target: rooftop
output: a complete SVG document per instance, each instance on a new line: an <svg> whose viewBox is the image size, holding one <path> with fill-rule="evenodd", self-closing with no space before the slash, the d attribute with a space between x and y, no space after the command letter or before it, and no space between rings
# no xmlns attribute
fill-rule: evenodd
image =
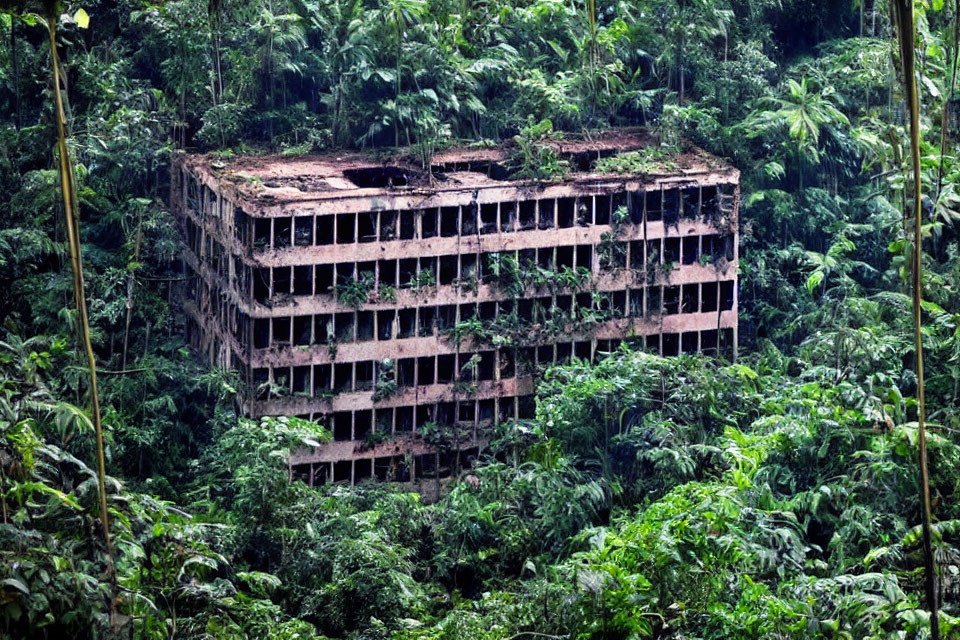
<svg viewBox="0 0 960 640"><path fill-rule="evenodd" d="M301 156L244 156L231 158L215 155L187 156L185 163L221 186L230 183L237 200L264 205L293 205L321 200L466 190L543 183L539 180L513 178L512 162L519 150L513 139L493 147L451 147L438 152L432 157L431 171L427 171L411 149L401 149L386 153L338 152ZM618 129L595 134L567 134L535 143L552 149L557 157L569 162L569 171L553 182L592 182L626 177L654 179L665 176L695 176L718 171L732 171L728 164L691 145L676 154L662 150L656 137L644 129Z"/></svg>

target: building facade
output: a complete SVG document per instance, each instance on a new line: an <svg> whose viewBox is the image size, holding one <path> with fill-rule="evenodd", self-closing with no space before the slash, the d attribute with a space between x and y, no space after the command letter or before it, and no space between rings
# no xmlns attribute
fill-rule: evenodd
<svg viewBox="0 0 960 640"><path fill-rule="evenodd" d="M737 295L739 172L698 151L687 152L633 174L597 173L596 160L645 150L652 142L643 131L620 131L592 140L551 141L555 154L570 163L571 171L559 181L513 180L506 168L511 149L454 150L435 155L430 173L399 157L384 161L358 154L225 160L199 155L180 156L174 164L171 199L184 241L183 262L187 277L182 296L189 343L213 365L238 370L247 388L240 401L247 416L287 415L319 420L331 430L334 441L291 457L291 471L311 484L372 480L410 482L457 473L480 454L497 422L533 417L536 374L553 363L597 359L626 341L668 356L690 351L735 356L737 339Z"/></svg>

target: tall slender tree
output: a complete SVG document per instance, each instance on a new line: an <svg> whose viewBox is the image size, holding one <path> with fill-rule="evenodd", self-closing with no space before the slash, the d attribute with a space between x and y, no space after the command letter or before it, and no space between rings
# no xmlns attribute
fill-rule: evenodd
<svg viewBox="0 0 960 640"><path fill-rule="evenodd" d="M913 254L912 258L913 312L916 374L917 378L917 403L918 441L922 511L922 533L925 568L927 606L930 613L930 628L932 640L938 640L939 632L937 579L932 544L931 506L926 431L926 416L923 359L922 322L922 190L920 144L919 101L917 87L914 52L915 42L915 21L913 0L897 0L894 4L906 100L909 111L913 178Z"/></svg>

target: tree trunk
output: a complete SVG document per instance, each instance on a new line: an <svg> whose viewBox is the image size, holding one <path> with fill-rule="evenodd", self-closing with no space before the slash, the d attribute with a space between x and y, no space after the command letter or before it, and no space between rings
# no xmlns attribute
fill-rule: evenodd
<svg viewBox="0 0 960 640"><path fill-rule="evenodd" d="M116 630L117 623L116 604L117 588L109 523L109 512L106 495L104 442L98 393L95 355L92 346L86 303L79 230L78 199L74 170L67 144L67 129L61 89L61 77L56 45L56 25L59 17L57 4L52 0L47 0L46 6L47 22L53 79L59 172L73 279L73 286L82 346L85 354L89 373L91 416L96 438L97 472L100 519L106 556L108 578L112 586L111 599L111 622Z"/></svg>
<svg viewBox="0 0 960 640"><path fill-rule="evenodd" d="M904 86L910 120L911 149L914 189L912 279L915 362L917 382L917 434L921 493L922 533L925 570L926 604L930 614L930 631L932 640L939 640L938 590L932 539L932 520L928 465L922 331L922 200L920 107L917 87L914 56L915 50L915 22L913 0L896 0L894 6L896 13Z"/></svg>
<svg viewBox="0 0 960 640"><path fill-rule="evenodd" d="M22 129L21 95L19 61L17 53L16 40L16 25L17 21L16 16L11 14L10 35L11 64L14 88L15 124L17 130Z"/></svg>
<svg viewBox="0 0 960 640"><path fill-rule="evenodd" d="M126 313L122 352L122 364L121 369L126 371L127 365L128 351L130 330L132 318L135 287L135 271L132 269L128 275L127 286ZM133 262L138 263L140 258L142 239L142 227L138 218L137 232Z"/></svg>

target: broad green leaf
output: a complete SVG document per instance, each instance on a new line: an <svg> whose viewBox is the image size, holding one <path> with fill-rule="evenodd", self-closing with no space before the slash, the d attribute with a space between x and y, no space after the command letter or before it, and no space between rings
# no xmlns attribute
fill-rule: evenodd
<svg viewBox="0 0 960 640"><path fill-rule="evenodd" d="M822 282L824 278L824 271L818 270L810 274L806 281L805 285L808 292L812 293Z"/></svg>
<svg viewBox="0 0 960 640"><path fill-rule="evenodd" d="M19 591L25 595L30 595L30 589L21 581L17 579L13 578L5 578L2 583L5 587L9 587Z"/></svg>

